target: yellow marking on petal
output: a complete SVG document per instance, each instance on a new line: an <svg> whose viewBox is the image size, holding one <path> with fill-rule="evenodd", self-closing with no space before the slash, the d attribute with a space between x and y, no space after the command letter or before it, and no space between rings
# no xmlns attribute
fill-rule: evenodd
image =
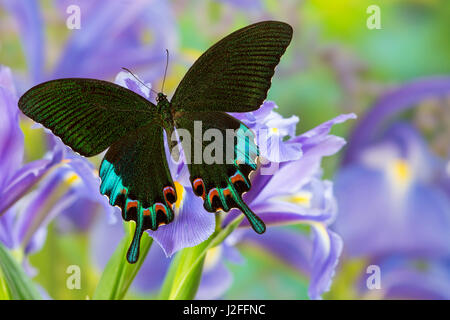
<svg viewBox="0 0 450 320"><path fill-rule="evenodd" d="M65 179L65 182L69 185L71 185L77 183L81 181L81 179L77 174L73 173L69 174Z"/></svg>
<svg viewBox="0 0 450 320"><path fill-rule="evenodd" d="M204 271L207 271L212 269L219 262L222 250L222 246L218 244L218 246L212 248L208 250L205 257L204 266Z"/></svg>
<svg viewBox="0 0 450 320"><path fill-rule="evenodd" d="M311 225L316 231L318 237L321 242L323 242L324 247L324 251L325 251L327 256L331 249L331 241L327 231L326 226L322 223L316 221L310 220L304 220L306 221L302 221L302 223Z"/></svg>
<svg viewBox="0 0 450 320"><path fill-rule="evenodd" d="M310 192L302 191L304 192L299 192L290 197L289 200L294 203L305 207L310 208L311 206L312 193Z"/></svg>
<svg viewBox="0 0 450 320"><path fill-rule="evenodd" d="M270 133L274 134L278 134L279 130L278 128L274 127L272 128L270 128Z"/></svg>
<svg viewBox="0 0 450 320"><path fill-rule="evenodd" d="M177 196L177 199L175 203L175 208L178 210L180 210L182 205L182 203L185 193L185 188L177 181L174 182L174 183Z"/></svg>
<svg viewBox="0 0 450 320"><path fill-rule="evenodd" d="M284 201L290 202L301 206L306 208L310 208L311 206L312 193L310 192L305 191L301 191L294 194L293 195L280 197L281 200Z"/></svg>
<svg viewBox="0 0 450 320"><path fill-rule="evenodd" d="M140 40L141 40L143 44L151 44L153 43L155 38L152 32L151 32L147 29L148 30L143 30L145 31L141 33Z"/></svg>
<svg viewBox="0 0 450 320"><path fill-rule="evenodd" d="M405 160L401 159L396 159L398 160L394 161L393 168L393 172L396 179L398 181L404 184L405 183L409 182L409 181L411 177L411 170L409 165Z"/></svg>

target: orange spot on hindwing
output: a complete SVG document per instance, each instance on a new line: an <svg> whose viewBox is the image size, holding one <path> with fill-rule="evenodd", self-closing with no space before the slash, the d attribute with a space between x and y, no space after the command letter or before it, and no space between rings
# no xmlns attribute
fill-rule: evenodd
<svg viewBox="0 0 450 320"><path fill-rule="evenodd" d="M156 203L154 206L154 208L156 216L156 222L158 227L160 224L164 224L168 223L168 219L167 210L165 205L161 203Z"/></svg>
<svg viewBox="0 0 450 320"><path fill-rule="evenodd" d="M175 190L174 188L170 186L166 186L163 190L164 198L166 202L169 206L171 206L175 203L177 199L176 195Z"/></svg>
<svg viewBox="0 0 450 320"><path fill-rule="evenodd" d="M205 201L206 196L206 192L204 183L202 179L200 178L196 178L198 179L194 179L192 183L193 185L194 192L197 196L201 196Z"/></svg>

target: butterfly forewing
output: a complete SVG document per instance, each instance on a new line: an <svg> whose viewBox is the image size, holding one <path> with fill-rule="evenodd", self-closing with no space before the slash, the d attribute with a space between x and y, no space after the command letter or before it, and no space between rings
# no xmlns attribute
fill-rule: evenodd
<svg viewBox="0 0 450 320"><path fill-rule="evenodd" d="M128 132L133 131L151 121L155 121L159 116L156 112L156 107L149 101L132 91L115 84L101 80L77 78L67 78L50 81L40 84L32 88L21 97L18 104L23 113L50 129L75 151L85 156L93 156L103 151Z"/></svg>
<svg viewBox="0 0 450 320"><path fill-rule="evenodd" d="M275 69L292 38L292 27L285 23L274 21L265 21L248 26L232 33L208 49L193 65L181 81L171 101L174 111L191 111L195 112L202 111L243 112L258 109L266 97Z"/></svg>

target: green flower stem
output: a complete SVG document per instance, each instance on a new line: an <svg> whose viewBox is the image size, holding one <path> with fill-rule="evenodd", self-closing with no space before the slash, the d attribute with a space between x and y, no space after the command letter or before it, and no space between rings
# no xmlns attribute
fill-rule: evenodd
<svg viewBox="0 0 450 320"><path fill-rule="evenodd" d="M114 253L108 262L103 272L92 299L103 300L120 300L124 298L129 288L141 267L151 247L153 239L145 232L141 240L139 260L134 264L128 264L126 257L128 247L132 240L134 224L132 221L125 224L126 234L116 249Z"/></svg>
<svg viewBox="0 0 450 320"><path fill-rule="evenodd" d="M39 293L31 280L19 264L6 248L0 242L0 298L3 299L3 298L17 300L38 300L42 299Z"/></svg>
<svg viewBox="0 0 450 320"><path fill-rule="evenodd" d="M335 275L330 291L326 292L323 296L324 299L329 300L353 300L362 298L358 295L358 291L354 284L358 282L358 279L362 273L363 274L368 263L366 259L360 258L354 259L347 259L341 264L339 272Z"/></svg>
<svg viewBox="0 0 450 320"><path fill-rule="evenodd" d="M4 278L2 270L0 268L0 300L11 300L10 292L9 291L6 281L6 279Z"/></svg>
<svg viewBox="0 0 450 320"><path fill-rule="evenodd" d="M200 283L205 258L208 250L222 243L231 232L235 230L242 221L245 216L241 215L223 229L216 228L216 230L209 239L194 247L184 249L177 253L174 260L172 262L162 287L159 298L171 300L183 300L194 299Z"/></svg>

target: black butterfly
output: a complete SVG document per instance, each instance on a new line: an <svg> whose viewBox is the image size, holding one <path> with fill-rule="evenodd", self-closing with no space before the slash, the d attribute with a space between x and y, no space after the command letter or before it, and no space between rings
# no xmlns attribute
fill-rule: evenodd
<svg viewBox="0 0 450 320"><path fill-rule="evenodd" d="M245 125L225 112L246 112L257 110L265 100L275 69L292 38L292 27L284 22L266 21L251 25L236 31L215 44L198 59L183 78L170 102L162 92L157 94L157 106L130 90L112 83L95 79L71 78L54 80L37 85L25 93L19 100L19 107L26 115L50 129L75 151L86 157L97 155L109 147L100 168L101 186L99 191L109 197L111 205L120 206L124 220L134 220L136 224L135 236L127 254L128 262L133 263L138 260L140 239L146 229L156 230L159 225L170 223L174 218L173 206L177 198L176 190L170 174L165 154L163 129L170 138L175 129L186 129L194 135L194 121L202 121L203 129L216 128L224 134L227 129L237 129L238 135L234 145L235 161L208 164L191 161L188 165L194 192L203 198L205 210L212 212L239 208L246 216L256 233L265 232L265 225L248 207L242 200L242 194L250 189L249 173L257 168L258 149L253 139L247 138L253 134ZM241 138L246 141L247 148L242 149L236 141ZM205 142L191 140L192 151L195 143L201 143L202 149L206 147ZM240 155L246 161L238 161Z"/></svg>

